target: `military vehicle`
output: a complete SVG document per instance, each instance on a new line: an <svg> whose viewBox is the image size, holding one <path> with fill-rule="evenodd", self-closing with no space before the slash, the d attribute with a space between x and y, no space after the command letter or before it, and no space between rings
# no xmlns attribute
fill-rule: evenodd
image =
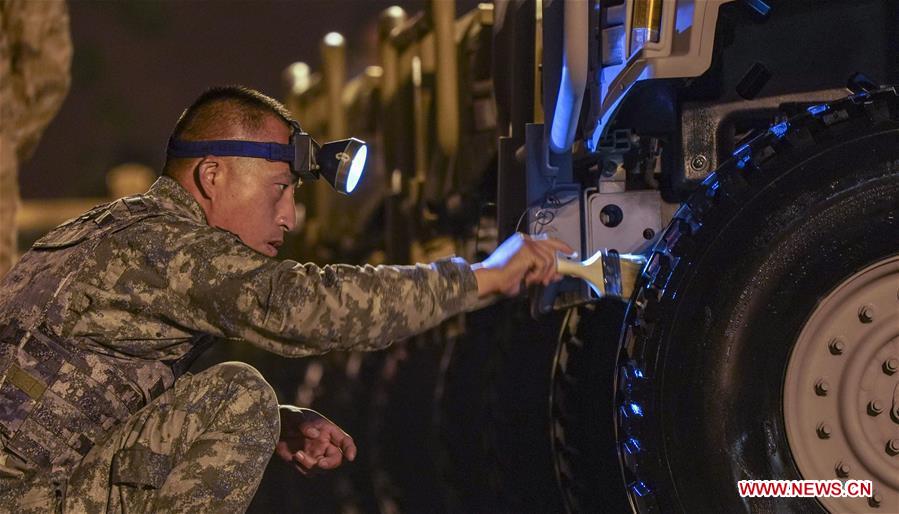
<svg viewBox="0 0 899 514"><path fill-rule="evenodd" d="M453 2L436 0L418 17L388 8L381 21L380 68L368 70L366 95L343 95L358 130L375 136L383 159L366 205L380 205L375 223L321 236L337 256L366 241L350 253L394 261L421 260L448 247L472 259L515 231L556 236L578 249L582 259L601 252L604 282L592 286L573 278L530 293L529 300L496 305L432 336L450 343L443 352L406 345L402 359L386 358L391 370L412 361L419 378L408 378L430 398L440 456L433 459L452 492L429 490L427 475L405 472L405 495L399 478L380 490L401 509L616 512L899 512L899 95L899 4L890 1L662 0L498 0L454 19ZM863 497L741 497L738 480L870 480L874 490ZM313 129L327 97L327 76L287 99ZM444 494L440 508L414 498L416 489L430 498ZM632 279L621 272L623 263L644 263ZM312 226L328 212L309 210Z"/></svg>

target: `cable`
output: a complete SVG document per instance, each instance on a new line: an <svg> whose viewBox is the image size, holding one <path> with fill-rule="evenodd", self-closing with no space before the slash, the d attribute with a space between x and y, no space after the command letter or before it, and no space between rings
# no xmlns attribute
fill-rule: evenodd
<svg viewBox="0 0 899 514"><path fill-rule="evenodd" d="M542 208L536 214L535 218L535 223L540 225L540 232L535 233L541 233L543 228L554 220L555 215L554 211L566 206L578 199L577 195L563 202L554 195L560 191L552 189L547 191L543 198L529 205L524 209L515 225L515 232L519 231L522 222L525 216L531 208L538 207ZM549 219L545 219L548 215Z"/></svg>

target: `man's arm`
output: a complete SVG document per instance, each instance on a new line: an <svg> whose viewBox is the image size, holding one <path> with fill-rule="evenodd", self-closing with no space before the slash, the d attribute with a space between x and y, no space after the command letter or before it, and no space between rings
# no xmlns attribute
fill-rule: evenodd
<svg viewBox="0 0 899 514"><path fill-rule="evenodd" d="M573 250L566 244L561 241L543 236L531 237L522 233L517 233L507 239L484 261L470 266L475 272L478 285L479 298L497 294L512 296L519 294L522 286L528 286L538 284L546 285L561 278L556 272L556 253L572 254Z"/></svg>
<svg viewBox="0 0 899 514"><path fill-rule="evenodd" d="M172 218L134 225L99 245L74 284L69 318L74 325L72 335L95 334L97 325L108 325L112 317L124 320L106 334L141 352L146 338L173 339L203 332L217 337L243 340L283 356L303 356L338 349L376 349L435 326L448 317L475 306L478 294L477 280L469 265L459 258L426 265L398 266L319 266L269 258L243 245L237 237L223 230Z"/></svg>
<svg viewBox="0 0 899 514"><path fill-rule="evenodd" d="M169 219L164 223L138 224L97 249L94 262L99 269L85 269L86 278L82 292L87 298L70 303L89 308L71 313L79 326L76 332L94 333L93 324L109 321L111 312L127 307L134 320L119 325L113 336L118 339L142 340L149 335L164 338L205 332L220 337L245 340L262 348L284 356L303 356L338 349L375 349L434 327L446 318L474 307L478 297L496 293L516 294L521 283L546 282L553 278L553 251L548 241L535 241L519 235L509 240L473 271L462 259L446 260L428 265L396 266L318 266L268 258L243 245L236 236L222 230ZM155 326L162 319L164 330L141 326L140 319Z"/></svg>

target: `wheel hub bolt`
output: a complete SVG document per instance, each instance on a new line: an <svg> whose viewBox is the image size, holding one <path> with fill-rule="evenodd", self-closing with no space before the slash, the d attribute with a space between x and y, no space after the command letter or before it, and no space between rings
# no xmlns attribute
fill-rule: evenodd
<svg viewBox="0 0 899 514"><path fill-rule="evenodd" d="M882 498L880 494L876 492L874 492L870 498L869 496L868 503L870 507L876 508L880 506L882 502Z"/></svg>
<svg viewBox="0 0 899 514"><path fill-rule="evenodd" d="M899 455L899 439L892 439L887 442L886 447L886 451L889 455L894 456Z"/></svg>
<svg viewBox="0 0 899 514"><path fill-rule="evenodd" d="M892 375L896 373L899 368L899 359L893 358L888 358L883 364L882 368L884 372L888 375Z"/></svg>
<svg viewBox="0 0 899 514"><path fill-rule="evenodd" d="M877 400L871 400L868 405L868 414L872 416L876 416L880 414L883 410L883 406L881 402Z"/></svg>
<svg viewBox="0 0 899 514"><path fill-rule="evenodd" d="M829 425L825 423L820 423L817 427L816 431L820 439L828 439L832 433L832 431Z"/></svg>
<svg viewBox="0 0 899 514"><path fill-rule="evenodd" d="M703 155L700 154L695 156L691 161L691 166L694 170L699 171L704 170L707 164L707 158Z"/></svg>
<svg viewBox="0 0 899 514"><path fill-rule="evenodd" d="M847 464L841 461L835 466L835 470L838 477L844 478L849 476L850 470L850 466Z"/></svg>
<svg viewBox="0 0 899 514"><path fill-rule="evenodd" d="M819 379L815 384L814 388L817 395L820 396L826 396L829 390L829 385L824 379Z"/></svg>
<svg viewBox="0 0 899 514"><path fill-rule="evenodd" d="M873 305L867 304L860 308L858 314L859 320L863 323L870 323L873 321L875 312Z"/></svg>
<svg viewBox="0 0 899 514"><path fill-rule="evenodd" d="M829 344L829 348L830 352L834 355L840 355L844 352L845 348L845 343L842 339L838 338L834 338Z"/></svg>

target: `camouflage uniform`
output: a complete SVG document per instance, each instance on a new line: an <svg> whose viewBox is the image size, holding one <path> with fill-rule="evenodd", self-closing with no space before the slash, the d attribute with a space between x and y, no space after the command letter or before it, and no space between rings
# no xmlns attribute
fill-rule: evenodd
<svg viewBox="0 0 899 514"><path fill-rule="evenodd" d="M171 179L162 176L145 195L125 198L96 208L54 230L34 244L3 280L0 302L0 444L0 506L41 512L64 505L66 511L156 511L163 508L239 513L247 507L280 432L274 392L254 369L239 363L226 363L194 375L183 373L193 359L218 338L242 340L284 356L297 357L339 349L375 349L424 330L475 305L478 285L466 262L454 258L419 266L318 266L268 258L243 245L234 234L207 225L203 211L186 190Z"/></svg>

